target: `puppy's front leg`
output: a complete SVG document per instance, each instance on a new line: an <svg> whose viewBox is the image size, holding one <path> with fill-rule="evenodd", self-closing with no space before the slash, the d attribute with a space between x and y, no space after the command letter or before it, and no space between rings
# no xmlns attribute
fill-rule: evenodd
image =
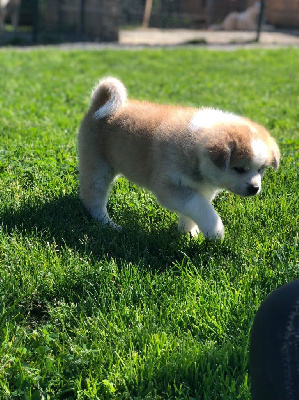
<svg viewBox="0 0 299 400"><path fill-rule="evenodd" d="M201 231L206 239L216 240L224 238L224 227L222 221L220 217L215 210L213 206L206 198L199 194L195 194L189 201L187 201L183 207L182 213L190 218L195 221Z"/></svg>
<svg viewBox="0 0 299 400"><path fill-rule="evenodd" d="M162 205L187 217L196 223L205 238L213 240L224 238L224 227L221 219L210 202L203 196L192 189L181 185L171 184L168 183L160 193L156 193L158 199Z"/></svg>

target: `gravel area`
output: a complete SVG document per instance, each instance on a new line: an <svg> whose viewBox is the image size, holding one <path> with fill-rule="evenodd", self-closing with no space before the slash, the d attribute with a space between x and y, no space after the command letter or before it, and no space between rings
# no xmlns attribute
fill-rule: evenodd
<svg viewBox="0 0 299 400"><path fill-rule="evenodd" d="M178 46L201 47L213 50L233 50L241 48L266 48L289 47L299 47L299 30L293 31L265 31L261 32L259 42L256 41L257 36L256 32L240 31L217 31L199 30L177 29L160 29L151 28L145 29L119 30L119 41L115 43L83 42L76 42L46 45L5 46L0 46L0 50L8 47L22 51L53 47L66 50L75 49L97 50L106 49L116 50L123 49L142 49L148 47L173 47Z"/></svg>
<svg viewBox="0 0 299 400"><path fill-rule="evenodd" d="M197 30L177 29L169 30L155 29L151 28L149 29L121 30L119 33L119 43L123 45L159 45L161 46L194 44L206 46L231 46L232 48L238 46L257 46L261 47L266 46L299 46L299 31L265 31L260 34L259 43L256 42L257 36L257 32L241 31L219 31Z"/></svg>

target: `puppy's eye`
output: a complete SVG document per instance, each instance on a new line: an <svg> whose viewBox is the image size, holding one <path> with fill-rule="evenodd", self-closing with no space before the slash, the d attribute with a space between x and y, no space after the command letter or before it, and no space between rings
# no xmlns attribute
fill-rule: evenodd
<svg viewBox="0 0 299 400"><path fill-rule="evenodd" d="M241 167L233 167L233 170L239 174L244 174L246 172L245 168Z"/></svg>
<svg viewBox="0 0 299 400"><path fill-rule="evenodd" d="M264 173L266 168L264 167L262 167L258 169L258 171L261 175L262 174Z"/></svg>

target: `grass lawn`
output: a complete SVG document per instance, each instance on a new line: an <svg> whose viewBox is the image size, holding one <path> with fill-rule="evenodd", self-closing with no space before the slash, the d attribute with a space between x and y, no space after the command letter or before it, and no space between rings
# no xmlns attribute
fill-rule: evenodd
<svg viewBox="0 0 299 400"><path fill-rule="evenodd" d="M127 51L65 51L53 49L27 51L7 50L0 51L0 289L0 399L153 399L250 400L250 374L248 370L248 340L253 318L262 300L277 287L298 277L298 247L299 49L218 51L188 48ZM278 141L282 154L281 166L276 174L271 168L266 173L262 192L258 197L245 199L223 192L214 203L226 226L226 237L222 243L207 243L201 235L196 239L179 235L176 229L177 216L160 207L151 194L121 178L114 187L109 204L110 213L115 222L123 226L121 233L103 229L88 216L78 198L76 135L80 121L89 104L90 92L96 81L107 74L121 78L134 98L197 106L213 106L245 115L266 126Z"/></svg>

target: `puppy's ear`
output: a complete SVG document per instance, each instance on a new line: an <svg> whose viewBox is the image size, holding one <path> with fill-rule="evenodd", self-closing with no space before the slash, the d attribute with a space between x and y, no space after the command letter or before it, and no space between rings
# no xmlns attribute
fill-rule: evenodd
<svg viewBox="0 0 299 400"><path fill-rule="evenodd" d="M216 140L218 141L213 141L209 142L206 146L206 150L207 154L211 160L221 171L225 172L228 168L230 161L233 148L234 147L232 142L226 142L223 140Z"/></svg>
<svg viewBox="0 0 299 400"><path fill-rule="evenodd" d="M278 146L274 140L273 138L272 158L271 165L274 169L275 170L277 170L279 166L280 156L280 151Z"/></svg>

